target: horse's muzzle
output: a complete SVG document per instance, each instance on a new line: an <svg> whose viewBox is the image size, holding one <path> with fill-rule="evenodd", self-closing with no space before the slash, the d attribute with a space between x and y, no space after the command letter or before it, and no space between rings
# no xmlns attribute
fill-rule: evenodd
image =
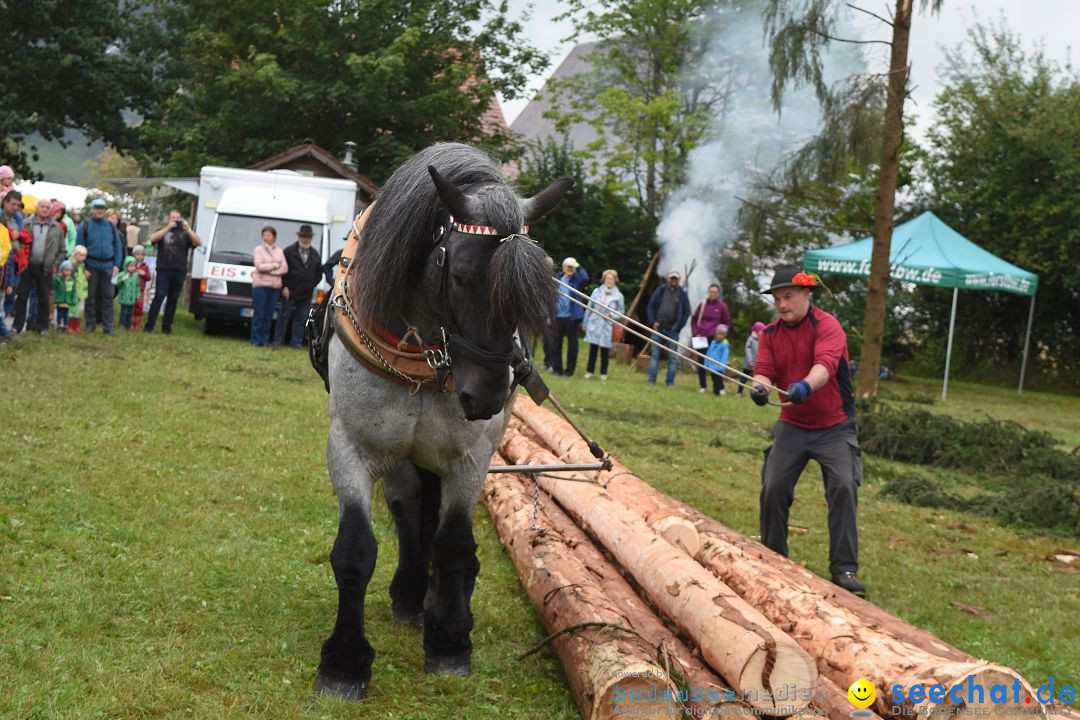
<svg viewBox="0 0 1080 720"><path fill-rule="evenodd" d="M466 391L459 391L459 398L466 420L472 421L489 419L498 413L502 408L506 399L505 391L501 398L495 397L486 398L472 394Z"/></svg>

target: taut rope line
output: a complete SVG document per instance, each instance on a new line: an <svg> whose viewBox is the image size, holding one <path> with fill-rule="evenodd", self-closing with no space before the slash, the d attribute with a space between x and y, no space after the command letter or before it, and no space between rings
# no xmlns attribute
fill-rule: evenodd
<svg viewBox="0 0 1080 720"><path fill-rule="evenodd" d="M657 331L593 299L557 278L553 278L556 283L567 288L572 292L588 299L590 303L585 303L569 295L568 300L585 309L613 322L647 343L658 347L666 351L672 350L650 336ZM751 390L754 377L723 363L707 358L717 364L744 378L750 379L751 385L726 375L722 372L706 366L692 357L684 357L689 363L712 374L729 380L734 384ZM686 350L702 359L707 357L704 353L683 344L676 340L668 340L677 347ZM626 324L631 323L645 330L649 335L645 335ZM786 391L764 384L768 388L786 396ZM790 404L786 402L776 403L770 400L768 404L786 406ZM595 305L612 314L610 316L592 306Z"/></svg>

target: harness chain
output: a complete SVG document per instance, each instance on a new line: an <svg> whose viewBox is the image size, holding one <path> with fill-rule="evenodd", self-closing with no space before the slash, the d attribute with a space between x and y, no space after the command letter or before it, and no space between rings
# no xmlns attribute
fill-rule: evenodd
<svg viewBox="0 0 1080 720"><path fill-rule="evenodd" d="M396 377L405 381L412 386L409 391L410 397L421 389L423 380L412 376L399 370L387 360L372 342L366 331L353 312L351 300L349 294L349 277L347 273L342 283L342 293L336 296L333 303L334 307L344 310L352 325L368 349L382 364L385 370ZM445 357L449 362L449 355Z"/></svg>

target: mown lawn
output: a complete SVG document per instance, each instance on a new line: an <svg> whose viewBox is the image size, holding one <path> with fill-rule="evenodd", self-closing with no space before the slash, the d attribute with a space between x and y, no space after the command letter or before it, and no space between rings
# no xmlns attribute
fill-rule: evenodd
<svg viewBox="0 0 1080 720"><path fill-rule="evenodd" d="M378 654L368 701L359 706L318 699L310 693L320 645L332 625L336 602L328 555L335 533L336 505L325 471L326 395L303 353L252 348L240 337L204 338L185 315L172 334L29 338L0 348L3 392L0 441L0 718L189 717L343 718L348 717L574 718L578 716L555 660L545 652L518 663L513 658L543 635L484 510L476 513L482 568L474 600L474 674L467 679L424 676L420 631L392 626L387 590L397 550L388 514L380 503L375 523L382 555L368 595L368 634ZM1036 684L1080 682L1080 579L1043 558L1069 540L1005 527L983 517L914 508L879 498L880 479L899 465L869 458L860 508L862 574L876 603L974 654L1015 667ZM619 366L608 381L554 378L551 387L601 444L655 485L749 535L756 534L760 459L776 409L759 409L746 399L696 394L696 379L683 374L674 389L646 387L643 376ZM1010 417L1057 434L1068 448L1080 442L1080 399L957 384L950 388L950 401L929 409L965 416ZM820 574L828 569L824 503L816 465L803 479L793 512L792 556ZM888 393L933 393L929 382L889 386ZM952 601L985 607L986 619L954 608Z"/></svg>

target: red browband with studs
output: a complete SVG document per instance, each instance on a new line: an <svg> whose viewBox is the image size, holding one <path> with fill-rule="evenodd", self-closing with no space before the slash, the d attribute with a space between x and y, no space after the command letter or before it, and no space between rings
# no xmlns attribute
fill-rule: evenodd
<svg viewBox="0 0 1080 720"><path fill-rule="evenodd" d="M453 219L451 220L453 229L461 233L482 235L491 236L497 236L501 235L500 231L491 226L476 225L460 223ZM522 224L519 234L527 234L530 226Z"/></svg>

